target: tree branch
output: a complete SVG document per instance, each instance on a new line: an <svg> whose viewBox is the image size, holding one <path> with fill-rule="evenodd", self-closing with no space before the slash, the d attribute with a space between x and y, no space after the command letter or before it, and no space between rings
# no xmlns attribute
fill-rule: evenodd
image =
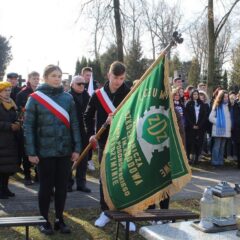
<svg viewBox="0 0 240 240"><path fill-rule="evenodd" d="M227 13L226 13L218 24L215 31L214 36L215 36L215 40L216 40L221 30L228 19L232 11L235 6L240 0L236 0L233 4L232 6Z"/></svg>

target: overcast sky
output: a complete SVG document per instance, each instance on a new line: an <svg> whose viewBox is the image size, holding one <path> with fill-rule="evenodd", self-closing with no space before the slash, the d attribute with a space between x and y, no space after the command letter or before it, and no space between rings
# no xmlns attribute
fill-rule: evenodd
<svg viewBox="0 0 240 240"><path fill-rule="evenodd" d="M90 51L94 48L88 43L92 43L91 35L87 33L86 29L91 28L88 21L82 20L85 30L80 29L79 24L74 24L78 15L78 10L80 7L81 0L0 0L0 34L5 37L9 38L12 48L13 59L8 67L6 72L14 71L22 74L25 79L28 72L35 70L42 74L44 67L50 63L57 64L58 62L64 73L74 74L76 59L85 56L90 57ZM192 21L202 10L207 1L203 0L198 1L192 0L181 0L185 21ZM177 48L186 58L191 58L187 45L183 45Z"/></svg>

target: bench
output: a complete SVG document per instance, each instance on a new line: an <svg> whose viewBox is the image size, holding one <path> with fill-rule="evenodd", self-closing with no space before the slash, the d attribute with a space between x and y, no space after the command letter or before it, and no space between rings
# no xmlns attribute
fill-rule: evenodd
<svg viewBox="0 0 240 240"><path fill-rule="evenodd" d="M0 227L18 227L22 226L26 227L26 232L25 230L26 235L25 239L28 240L29 240L29 226L35 226L41 224L46 223L46 220L41 216L29 216L25 217L26 216L22 217L0 217Z"/></svg>
<svg viewBox="0 0 240 240"><path fill-rule="evenodd" d="M119 211L105 211L105 215L109 217L111 219L116 221L117 222L116 233L116 240L118 239L119 227L120 222L126 222L125 239L128 240L129 238L129 222L146 221L154 221L167 220L175 222L177 220L183 220L187 221L189 219L195 219L199 218L199 215L190 211L186 210L174 209L147 209L149 210L142 211L132 215L125 212Z"/></svg>

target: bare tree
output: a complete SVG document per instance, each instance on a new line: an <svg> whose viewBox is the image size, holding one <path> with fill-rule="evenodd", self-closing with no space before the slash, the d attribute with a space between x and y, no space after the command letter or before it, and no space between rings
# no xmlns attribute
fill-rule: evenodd
<svg viewBox="0 0 240 240"><path fill-rule="evenodd" d="M121 23L120 8L120 4L119 0L113 0L114 13L114 17L116 30L117 46L118 60L123 62L124 61L123 54L123 47L122 30Z"/></svg>
<svg viewBox="0 0 240 240"><path fill-rule="evenodd" d="M204 18L203 21L199 21L193 24L189 29L190 46L191 46L193 53L197 59L199 63L200 67L200 71L202 78L205 78L205 73L207 73L208 63L208 28L206 18ZM230 60L230 45L231 27L229 23L227 22L223 28L217 40L216 41L216 48L214 60L216 63L216 58L217 60L219 69L222 69L222 67L226 62Z"/></svg>
<svg viewBox="0 0 240 240"><path fill-rule="evenodd" d="M99 45L104 32L103 29L106 25L106 20L111 18L111 14L113 11L114 20L115 24L116 38L117 47L118 59L119 61L123 61L123 48L122 31L121 20L120 1L118 0L110 0L106 1L100 0L90 0L88 1L84 1L81 5L80 12L77 21L78 21L81 15L86 8L88 8L92 10L96 7L97 10L95 10L93 15L95 20L94 36L95 56L99 58ZM99 32L101 32L101 36L99 42L98 39Z"/></svg>
<svg viewBox="0 0 240 240"><path fill-rule="evenodd" d="M232 35L231 26L229 22L226 22L226 23L222 29L222 30L219 35L216 43L215 56L219 61L222 67L226 62L230 61L231 54L230 47L230 40Z"/></svg>
<svg viewBox="0 0 240 240"><path fill-rule="evenodd" d="M86 13L88 18L93 21L93 28L92 33L93 37L94 51L95 59L99 61L100 51L102 45L102 41L105 34L108 19L111 12L111 8L109 4L110 3L105 4L100 0L93 0L92 5L87 7L86 9Z"/></svg>
<svg viewBox="0 0 240 240"><path fill-rule="evenodd" d="M140 2L137 0L130 0L126 2L125 1L122 7L122 13L121 11L122 17L122 29L123 35L124 49L127 56L128 52L129 47L133 47L131 45L134 43L138 42L140 39L141 32L143 32L141 19L143 11L141 7Z"/></svg>
<svg viewBox="0 0 240 240"><path fill-rule="evenodd" d="M207 65L208 48L207 29L207 23L198 21L189 28L189 31L190 45L195 56L195 57L198 61L200 69L200 73L202 77L206 71Z"/></svg>
<svg viewBox="0 0 240 240"><path fill-rule="evenodd" d="M156 46L155 42L156 37L155 32L157 31L156 26L152 21L152 18L151 18L154 7L152 7L151 11L149 5L146 0L142 0L142 6L143 12L146 17L145 19L144 17L144 22L150 34L150 36L152 47L152 57L154 61L156 57Z"/></svg>
<svg viewBox="0 0 240 240"><path fill-rule="evenodd" d="M212 93L214 84L215 76L215 58L216 42L223 27L227 21L231 13L236 5L240 0L235 0L231 5L231 6L224 16L222 17L218 23L216 28L215 29L214 9L213 0L208 0L208 78L207 76L208 84L208 89L209 93Z"/></svg>
<svg viewBox="0 0 240 240"><path fill-rule="evenodd" d="M182 16L180 11L180 7L178 3L172 6L169 5L166 0L159 0L155 6L155 3L152 4L152 10L149 14L149 11L150 7L148 7L148 3L144 0L142 0L143 7L147 10L144 11L146 18L146 25L150 33L153 50L153 58L155 58L155 51L159 51L167 46L170 41L172 37L173 32L177 30L181 21ZM171 54L169 50L169 59Z"/></svg>

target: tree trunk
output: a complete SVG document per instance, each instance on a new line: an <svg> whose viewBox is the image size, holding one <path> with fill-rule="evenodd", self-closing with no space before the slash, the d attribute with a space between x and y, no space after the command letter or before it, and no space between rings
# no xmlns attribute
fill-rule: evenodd
<svg viewBox="0 0 240 240"><path fill-rule="evenodd" d="M122 62L123 62L123 48L122 31L121 25L120 12L120 5L119 0L115 0L113 1L114 5L114 15L116 31L117 43L117 50L118 60Z"/></svg>
<svg viewBox="0 0 240 240"><path fill-rule="evenodd" d="M214 23L213 4L213 0L208 0L208 43L209 41L208 46L208 75L207 79L208 83L208 92L210 95L208 96L212 96L213 89L214 83L215 64L215 44L216 42L214 28Z"/></svg>

